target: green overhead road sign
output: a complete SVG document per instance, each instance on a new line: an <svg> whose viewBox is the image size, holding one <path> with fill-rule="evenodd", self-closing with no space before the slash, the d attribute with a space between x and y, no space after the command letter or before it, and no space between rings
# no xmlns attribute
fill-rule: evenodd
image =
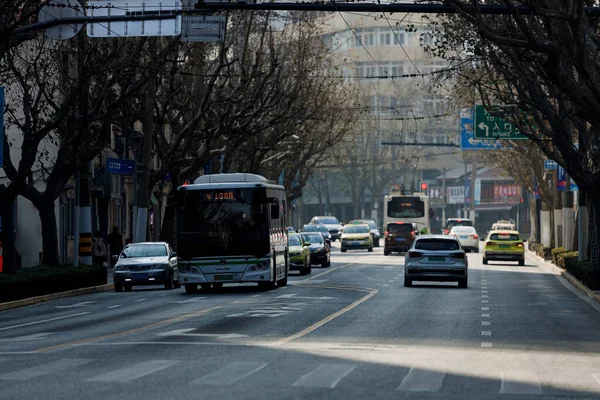
<svg viewBox="0 0 600 400"><path fill-rule="evenodd" d="M499 117L493 116L488 113L482 105L475 105L475 122L474 139L491 139L520 140L527 140L528 137L520 133L518 129L514 127L511 123L506 121Z"/></svg>

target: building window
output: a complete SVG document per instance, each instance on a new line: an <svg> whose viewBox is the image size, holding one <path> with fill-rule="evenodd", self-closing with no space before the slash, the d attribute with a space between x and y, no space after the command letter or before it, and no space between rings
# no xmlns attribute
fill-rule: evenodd
<svg viewBox="0 0 600 400"><path fill-rule="evenodd" d="M390 45L391 43L391 37L390 33L381 33L379 37L379 45L383 46Z"/></svg>
<svg viewBox="0 0 600 400"><path fill-rule="evenodd" d="M394 45L405 45L406 43L405 32L397 31L396 30L394 37Z"/></svg>

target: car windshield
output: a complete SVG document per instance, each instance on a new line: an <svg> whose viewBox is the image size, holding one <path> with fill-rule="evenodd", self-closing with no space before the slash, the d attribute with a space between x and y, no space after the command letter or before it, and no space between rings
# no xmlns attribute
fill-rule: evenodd
<svg viewBox="0 0 600 400"><path fill-rule="evenodd" d="M392 224L388 224L387 229L388 233L396 234L399 233L408 233L413 232L414 228L412 224L396 223L390 223Z"/></svg>
<svg viewBox="0 0 600 400"><path fill-rule="evenodd" d="M474 227L469 227L460 226L456 227L453 227L451 231L453 233L470 233L468 234L476 233L476 231Z"/></svg>
<svg viewBox="0 0 600 400"><path fill-rule="evenodd" d="M339 221L334 217L326 217L324 218L318 218L316 222L319 224L331 224L329 225L339 224Z"/></svg>
<svg viewBox="0 0 600 400"><path fill-rule="evenodd" d="M503 241L516 241L520 240L520 239L518 234L500 233L494 233L490 235L490 240Z"/></svg>
<svg viewBox="0 0 600 400"><path fill-rule="evenodd" d="M303 231L308 232L317 232L319 231L319 227L318 225L310 224L308 225L304 225L303 230Z"/></svg>
<svg viewBox="0 0 600 400"><path fill-rule="evenodd" d="M473 222L469 220L450 220L452 221L448 221L446 225L446 229L451 229L456 226L473 226Z"/></svg>
<svg viewBox="0 0 600 400"><path fill-rule="evenodd" d="M323 225L318 225L318 230L319 232L323 232L329 234L329 230Z"/></svg>
<svg viewBox="0 0 600 400"><path fill-rule="evenodd" d="M127 246L123 251L121 255L122 258L133 258L167 256L167 250L165 245L159 244L136 244Z"/></svg>
<svg viewBox="0 0 600 400"><path fill-rule="evenodd" d="M302 236L306 243L307 242L313 244L321 244L323 243L323 239L321 235L319 234L305 233L307 234L302 234Z"/></svg>
<svg viewBox="0 0 600 400"><path fill-rule="evenodd" d="M344 233L368 233L370 232L368 226L364 225L354 225L350 226L346 226L344 230Z"/></svg>
<svg viewBox="0 0 600 400"><path fill-rule="evenodd" d="M300 236L298 235L289 235L288 240L288 244L291 246L300 246L301 244Z"/></svg>
<svg viewBox="0 0 600 400"><path fill-rule="evenodd" d="M434 251L443 250L460 250L460 245L456 240L432 238L430 239L422 239L418 240L415 244L415 249L422 250L430 250Z"/></svg>
<svg viewBox="0 0 600 400"><path fill-rule="evenodd" d="M388 201L387 206L388 211L386 216L393 218L420 218L425 216L425 206L423 201L418 196L402 196L398 197L393 197Z"/></svg>

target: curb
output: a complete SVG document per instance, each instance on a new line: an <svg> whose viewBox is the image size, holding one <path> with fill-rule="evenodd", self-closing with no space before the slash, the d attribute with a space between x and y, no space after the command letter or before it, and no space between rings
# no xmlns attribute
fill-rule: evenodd
<svg viewBox="0 0 600 400"><path fill-rule="evenodd" d="M0 303L0 311L4 311L22 307L41 303L59 299L72 297L89 294L105 292L114 290L114 285L111 284L97 286L77 289L69 291L44 295L42 296L28 298L4 303Z"/></svg>
<svg viewBox="0 0 600 400"><path fill-rule="evenodd" d="M526 251L535 259L537 265L540 266L540 263L546 267L550 268L557 273L571 284L575 288L584 294L598 303L600 303L600 295L588 288L581 282L567 271L555 265L539 256L535 253L529 250Z"/></svg>

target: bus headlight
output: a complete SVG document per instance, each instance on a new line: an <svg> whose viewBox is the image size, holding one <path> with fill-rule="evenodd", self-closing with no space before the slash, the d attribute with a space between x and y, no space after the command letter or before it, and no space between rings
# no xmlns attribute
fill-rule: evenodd
<svg viewBox="0 0 600 400"><path fill-rule="evenodd" d="M256 270L261 271L268 270L270 267L270 261L265 261L267 260L259 262L256 265Z"/></svg>

